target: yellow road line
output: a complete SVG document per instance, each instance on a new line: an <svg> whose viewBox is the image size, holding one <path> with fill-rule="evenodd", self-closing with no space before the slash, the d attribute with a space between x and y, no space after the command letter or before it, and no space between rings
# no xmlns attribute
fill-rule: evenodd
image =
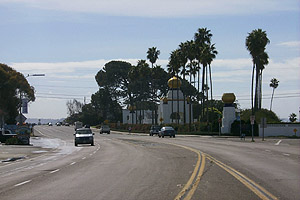
<svg viewBox="0 0 300 200"><path fill-rule="evenodd" d="M269 199L277 200L278 198L276 197L261 186L256 183L252 180L234 169L231 167L219 161L211 156L206 154L207 158L215 163L233 176L242 183L259 197L264 200L271 200Z"/></svg>
<svg viewBox="0 0 300 200"><path fill-rule="evenodd" d="M201 163L200 170L198 174L197 178L191 189L187 195L184 200L190 200L192 197L198 186L200 182L201 177L203 174L205 166L205 159L206 159L204 154L202 154Z"/></svg>
<svg viewBox="0 0 300 200"><path fill-rule="evenodd" d="M198 158L196 165L192 174L190 178L183 188L175 198L174 200L180 200L186 193L187 191L188 193L183 200L190 200L192 197L200 181L200 179L203 173L205 165L205 155L201 155L203 156L201 157L200 151L196 150L192 148L176 144L168 143L168 144L180 147L191 151L196 153ZM195 183L194 180L195 180L195 177L196 179ZM200 170L199 172L199 168L200 166ZM192 189L189 190L189 188L190 188ZM200 165L201 163L201 167ZM197 174L198 172L198 176ZM193 185L193 181L194 183ZM197 179L196 177L197 176Z"/></svg>

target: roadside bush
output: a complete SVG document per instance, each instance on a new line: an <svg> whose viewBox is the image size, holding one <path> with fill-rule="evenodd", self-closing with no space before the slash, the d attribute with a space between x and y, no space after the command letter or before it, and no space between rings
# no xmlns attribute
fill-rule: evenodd
<svg viewBox="0 0 300 200"><path fill-rule="evenodd" d="M15 145L22 144L20 140L16 137L13 137L8 139L5 141L6 146L7 145Z"/></svg>
<svg viewBox="0 0 300 200"><path fill-rule="evenodd" d="M245 122L244 120L241 120L241 132L247 136L252 136L252 127L250 121ZM231 125L231 131L232 135L236 136L240 136L240 121L235 120ZM259 135L258 124L255 122L253 129L254 131L254 136L258 136Z"/></svg>

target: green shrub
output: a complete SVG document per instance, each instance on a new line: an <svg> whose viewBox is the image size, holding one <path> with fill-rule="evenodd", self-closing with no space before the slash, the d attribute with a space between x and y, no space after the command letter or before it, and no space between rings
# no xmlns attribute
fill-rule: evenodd
<svg viewBox="0 0 300 200"><path fill-rule="evenodd" d="M244 120L241 120L241 132L247 136L252 136L252 127L250 121L245 122ZM231 125L231 133L235 136L240 136L240 121L235 120ZM258 136L259 134L258 125L256 122L253 126L254 134L254 136Z"/></svg>
<svg viewBox="0 0 300 200"><path fill-rule="evenodd" d="M6 146L7 145L15 145L22 144L20 140L16 137L13 137L8 139L5 141Z"/></svg>

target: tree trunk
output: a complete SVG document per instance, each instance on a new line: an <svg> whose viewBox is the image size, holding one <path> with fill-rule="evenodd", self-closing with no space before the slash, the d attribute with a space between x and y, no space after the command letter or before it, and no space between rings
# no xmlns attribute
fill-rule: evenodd
<svg viewBox="0 0 300 200"><path fill-rule="evenodd" d="M180 117L179 112L179 89L178 84L179 86L178 81L179 80L178 77L179 78L177 73L177 114L178 114L177 117L177 124L179 124L179 115Z"/></svg>
<svg viewBox="0 0 300 200"><path fill-rule="evenodd" d="M212 84L211 69L211 65L209 63L209 69L210 83L211 97L211 101L213 99L213 95Z"/></svg>
<svg viewBox="0 0 300 200"><path fill-rule="evenodd" d="M260 84L259 82L260 86L260 90L259 103L259 110L261 110L262 106L262 71L261 69L260 76Z"/></svg>
<svg viewBox="0 0 300 200"><path fill-rule="evenodd" d="M184 114L183 123L186 124L186 113L185 106L186 98L184 92L183 95L183 110L184 108L183 112ZM182 81L185 81L185 69L184 67L184 71L183 78L184 80ZM178 89L179 91L179 86Z"/></svg>
<svg viewBox="0 0 300 200"><path fill-rule="evenodd" d="M258 110L259 106L258 108L259 94L257 93L259 93L258 89L259 90L258 86L259 84L259 70L257 65L256 67L256 72L255 76L256 75L255 89L255 93L254 108L254 112Z"/></svg>
<svg viewBox="0 0 300 200"><path fill-rule="evenodd" d="M252 115L254 115L254 102L253 104L254 101L253 96L253 92L254 78L255 67L255 63L253 62L252 76L251 87L251 107Z"/></svg>
<svg viewBox="0 0 300 200"><path fill-rule="evenodd" d="M272 109L272 105L274 92L275 88L273 87L272 95L271 99L270 108L270 112Z"/></svg>
<svg viewBox="0 0 300 200"><path fill-rule="evenodd" d="M204 109L205 95L204 87L205 81L205 72L206 66L203 65L202 76L202 87L201 91L202 93L201 103L202 107L201 105L202 109L201 118L202 120L204 116Z"/></svg>

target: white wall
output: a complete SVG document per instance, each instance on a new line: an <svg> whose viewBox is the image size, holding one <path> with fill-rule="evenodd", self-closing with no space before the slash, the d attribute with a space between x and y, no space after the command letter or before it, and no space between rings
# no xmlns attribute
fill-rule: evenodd
<svg viewBox="0 0 300 200"><path fill-rule="evenodd" d="M295 134L294 129L297 129L297 133L296 134L299 138L300 132L300 124L267 124L267 128L264 129L264 135L265 137L272 136L294 136ZM263 130L259 124L259 135L261 138L263 134Z"/></svg>

